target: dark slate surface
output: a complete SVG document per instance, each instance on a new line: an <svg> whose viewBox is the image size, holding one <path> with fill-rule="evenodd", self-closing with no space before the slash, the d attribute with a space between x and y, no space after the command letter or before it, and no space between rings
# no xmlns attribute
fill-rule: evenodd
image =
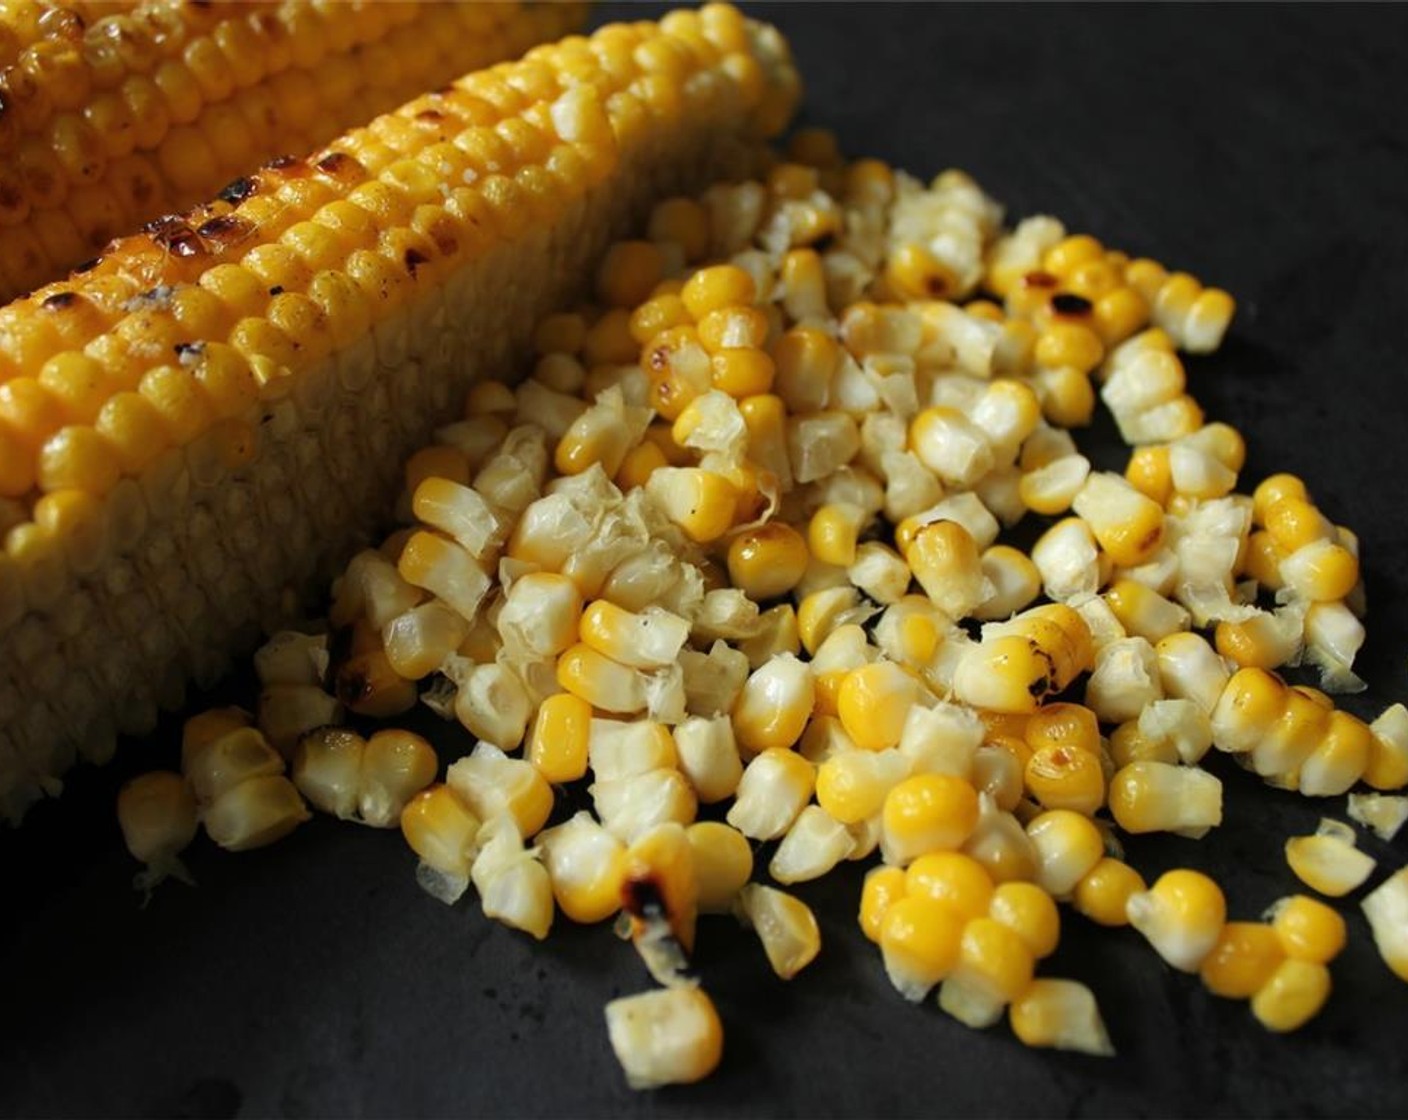
<svg viewBox="0 0 1408 1120"><path fill-rule="evenodd" d="M1096 990L1122 1057L1113 1063L1025 1051L1001 1028L979 1035L895 999L853 920L859 868L798 891L819 913L826 948L814 967L789 986L771 978L758 945L724 919L702 925L700 967L727 1023L727 1055L718 1076L698 1088L630 1095L611 1059L600 1012L607 998L647 986L643 969L606 928L562 928L543 946L485 921L471 905L448 910L418 892L411 856L397 838L319 820L273 850L226 858L203 842L190 854L199 889L170 888L139 910L110 808L119 778L172 756L177 724L171 720L106 773L76 773L64 801L39 807L22 833L0 837L6 915L0 940L0 1113L8 1115L933 1115L1402 1115L1408 1111L1408 990L1379 964L1352 898L1346 904L1353 944L1334 969L1336 992L1323 1017L1289 1040L1267 1037L1243 1005L1216 1000L1160 964L1131 933L1100 931L1071 916L1050 972L1084 978ZM790 6L761 9L791 36L809 85L805 120L833 125L850 153L882 156L923 174L964 166L1019 216L1045 209L1130 251L1154 255L1235 292L1242 308L1225 351L1192 365L1194 392L1214 416L1239 425L1252 443L1246 480L1283 468L1305 473L1327 512L1361 532L1372 612L1362 667L1374 690L1348 706L1362 714L1408 694L1408 519L1403 504L1408 414L1404 344L1408 119L1401 79L1408 10L1403 9ZM1264 789L1214 760L1227 785L1228 823L1209 840L1133 843L1131 857L1150 875L1181 862L1209 869L1225 884L1235 915L1249 918L1294 886L1279 854L1285 835L1311 829L1322 807ZM1405 841L1366 844L1387 871L1404 863ZM1106 423L1093 441L1107 465L1120 458ZM447 754L467 743L440 731Z"/></svg>

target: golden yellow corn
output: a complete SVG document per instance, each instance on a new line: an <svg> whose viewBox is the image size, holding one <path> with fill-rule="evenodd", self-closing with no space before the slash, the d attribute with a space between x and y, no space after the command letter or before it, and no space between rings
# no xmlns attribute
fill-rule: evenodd
<svg viewBox="0 0 1408 1120"><path fill-rule="evenodd" d="M189 785L181 775L166 771L153 771L128 781L119 792L117 800L117 816L127 850L146 867L134 880L136 888L148 893L168 876L191 882L179 855L195 837L198 826L196 798Z"/></svg>
<svg viewBox="0 0 1408 1120"><path fill-rule="evenodd" d="M1223 894L1215 882L1201 873L1184 868L1165 873L1149 890L1129 896L1127 904L1127 915L1131 924L1148 940L1158 954L1171 966L1186 972L1196 972L1217 944L1226 923L1226 904Z"/></svg>
<svg viewBox="0 0 1408 1120"><path fill-rule="evenodd" d="M401 460L451 419L470 377L504 372L529 341L535 321L603 248L609 231L651 200L749 165L752 140L781 128L796 94L796 80L777 34L720 7L683 46L667 27L642 24L539 50L486 78L471 77L375 121L305 159L281 160L245 178L208 210L164 221L113 245L93 268L3 311L0 382L43 406L13 432L14 411L2 405L4 444L28 449L27 467L7 456L0 497L79 491L95 499L81 554L51 520L11 529L4 559L0 678L31 682L12 660L23 649L27 665L61 655L78 687L65 699L24 686L36 716L6 730L0 748L0 800L14 817L80 748L101 758L117 729L138 733L150 726L158 699L174 704L187 673L206 683L219 675L238 636L284 610L283 591L312 592L319 567L345 559L351 542L388 513L403 480ZM422 530L400 552L402 575L471 615L488 580L462 545ZM509 433L511 441L474 476L474 487L490 504L515 514L527 505L548 455ZM50 620L76 597L97 607L96 616L160 618L138 648L127 625L102 642L90 628L84 645L118 668L98 671ZM435 18L494 22L498 12L477 7ZM96 369L103 375L85 404L68 394ZM543 29L574 12L545 9L528 17ZM644 76L643 64L668 53L675 63ZM478 35L434 36L480 48ZM210 506L188 497L195 478ZM495 103L480 94L512 90ZM35 376L54 361L48 384Z"/></svg>
<svg viewBox="0 0 1408 1120"><path fill-rule="evenodd" d="M361 4L334 12L278 3L221 9L143 4L78 23L74 41L41 40L24 45L14 62L39 79L18 99L7 89L6 117L22 122L0 144L6 165L22 152L40 160L45 175L5 175L0 224L13 244L0 266L0 303L7 303L102 252L108 240L217 194L238 194L242 176L275 157L304 155L351 126L478 67L517 55L534 43L564 34L581 22L584 5L485 4L472 12L438 4L403 5L386 13ZM434 127L435 118L401 118L395 132Z"/></svg>
<svg viewBox="0 0 1408 1120"><path fill-rule="evenodd" d="M1009 1007L1009 1017L1013 1033L1028 1047L1047 1047L1101 1056L1113 1056L1114 1050L1092 993L1086 986L1075 981L1042 977L1035 980Z"/></svg>
<svg viewBox="0 0 1408 1120"><path fill-rule="evenodd" d="M813 961L821 949L820 932L814 915L806 903L784 892L755 882L743 887L738 894L735 910L739 917L757 933L774 972L784 980L790 979Z"/></svg>

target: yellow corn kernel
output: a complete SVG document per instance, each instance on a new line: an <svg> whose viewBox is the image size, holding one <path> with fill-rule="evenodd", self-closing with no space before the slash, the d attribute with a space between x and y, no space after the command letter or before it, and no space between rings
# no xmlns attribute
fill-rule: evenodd
<svg viewBox="0 0 1408 1120"><path fill-rule="evenodd" d="M786 332L773 345L771 351L776 373L775 385L777 394L793 412L803 413L821 410L827 406L834 377L841 360L841 349L832 337L816 327L798 326Z"/></svg>
<svg viewBox="0 0 1408 1120"><path fill-rule="evenodd" d="M1263 513L1263 525L1281 550L1288 554L1317 541L1332 540L1334 536L1334 527L1308 499L1287 496L1269 504Z"/></svg>
<svg viewBox="0 0 1408 1120"><path fill-rule="evenodd" d="M1285 709L1288 701L1288 690L1283 682L1272 673L1257 668L1246 668L1238 671L1228 681L1211 714L1214 745L1221 750L1233 753L1251 752L1270 731Z"/></svg>
<svg viewBox="0 0 1408 1120"><path fill-rule="evenodd" d="M1033 882L1012 881L999 884L993 892L988 908L988 916L1015 932L1022 940L1035 959L1040 960L1054 953L1059 943L1060 931L1060 917L1055 903L1047 892Z"/></svg>
<svg viewBox="0 0 1408 1120"><path fill-rule="evenodd" d="M1186 869L1179 869L1165 873L1148 891L1132 895L1128 900L1127 913L1130 923L1147 939L1158 954L1171 966L1185 972L1196 972L1216 944L1226 923L1226 904L1221 890L1214 881L1201 873Z"/></svg>
<svg viewBox="0 0 1408 1120"><path fill-rule="evenodd" d="M879 922L879 941L887 974L893 986L908 1000L915 1002L923 1000L934 986L944 980L958 963L964 927L963 919L948 906L929 897L896 897L884 911Z"/></svg>
<svg viewBox="0 0 1408 1120"><path fill-rule="evenodd" d="M1374 736L1367 724L1346 712L1335 710L1330 713L1327 727L1321 743L1301 765L1299 777L1299 791L1308 796L1330 796L1346 793L1363 775L1372 756Z"/></svg>
<svg viewBox="0 0 1408 1120"><path fill-rule="evenodd" d="M733 526L738 500L737 492L727 478L711 470L681 467L657 469L646 482L646 491L658 504L662 512L695 542L708 543L721 537Z"/></svg>
<svg viewBox="0 0 1408 1120"><path fill-rule="evenodd" d="M734 706L732 717L738 743L744 750L755 753L776 748L790 748L799 739L815 705L816 688L811 667L794 656L778 655L750 674Z"/></svg>
<svg viewBox="0 0 1408 1120"><path fill-rule="evenodd" d="M541 848L556 904L571 921L587 924L602 921L616 913L621 904L621 895L626 869L625 845L583 810L564 823L539 833L535 843Z"/></svg>
<svg viewBox="0 0 1408 1120"><path fill-rule="evenodd" d="M1091 816L1104 804L1106 792L1104 775L1098 754L1069 745L1054 745L1035 748L1025 767L1024 778L1027 790L1046 809L1068 809Z"/></svg>
<svg viewBox="0 0 1408 1120"><path fill-rule="evenodd" d="M569 693L606 712L632 714L644 710L647 704L643 677L635 670L620 664L584 643L579 643L562 652L557 661L556 674L558 684Z"/></svg>
<svg viewBox="0 0 1408 1120"><path fill-rule="evenodd" d="M448 786L476 816L487 822L502 817L510 818L521 838L531 838L544 826L553 809L553 793L547 783L526 760L510 757L488 742L480 742L472 753L459 759L448 768L445 779Z"/></svg>
<svg viewBox="0 0 1408 1120"><path fill-rule="evenodd" d="M927 852L959 849L977 826L979 807L977 793L967 781L949 774L919 774L906 779L894 786L886 796L882 810L882 848L887 862L904 866Z"/></svg>
<svg viewBox="0 0 1408 1120"><path fill-rule="evenodd" d="M1289 958L1282 963L1251 999L1252 1013L1263 1026L1277 1034L1297 1030L1317 1014L1328 999L1331 989L1331 974L1323 964Z"/></svg>
<svg viewBox="0 0 1408 1120"><path fill-rule="evenodd" d="M293 783L281 774L267 774L245 780L226 790L206 808L203 820L207 833L216 844L228 851L243 851L265 846L279 840L311 816Z"/></svg>
<svg viewBox="0 0 1408 1120"><path fill-rule="evenodd" d="M1104 356L1104 347L1098 333L1080 322L1057 322L1047 326L1038 336L1034 356L1038 366L1047 369L1072 368L1082 374L1087 374L1099 365Z"/></svg>
<svg viewBox="0 0 1408 1120"><path fill-rule="evenodd" d="M1070 810L1056 809L1042 812L1027 823L1026 830L1036 850L1038 868L1036 882L1056 898L1062 899L1070 895L1076 885L1104 857L1104 840L1095 824L1088 817Z"/></svg>
<svg viewBox="0 0 1408 1120"><path fill-rule="evenodd" d="M1285 853L1287 862L1294 874L1304 883L1320 893L1332 897L1341 897L1360 887L1374 870L1377 861L1355 847L1353 829L1339 822L1323 820L1315 835L1292 837L1285 842Z"/></svg>
<svg viewBox="0 0 1408 1120"><path fill-rule="evenodd" d="M925 694L922 685L906 670L894 662L877 661L851 670L842 681L837 698L837 713L847 732L860 748L875 751L897 746L910 709Z"/></svg>
<svg viewBox="0 0 1408 1120"><path fill-rule="evenodd" d="M1009 1017L1013 1033L1025 1046L1039 1048L1051 1048L1100 1056L1113 1056L1114 1050L1092 993L1085 985L1070 980L1038 978L1009 1007Z"/></svg>
<svg viewBox="0 0 1408 1120"><path fill-rule="evenodd" d="M189 769L196 755L208 745L230 732L250 726L253 721L249 713L237 707L228 707L206 710L187 719L183 726L181 749L181 765L183 772Z"/></svg>
<svg viewBox="0 0 1408 1120"><path fill-rule="evenodd" d="M559 784L578 780L586 774L588 762L588 745L593 706L586 700L567 691L545 698L536 713L528 736L527 758L547 782Z"/></svg>
<svg viewBox="0 0 1408 1120"><path fill-rule="evenodd" d="M968 922L963 931L958 965L940 988L939 1007L966 1025L979 1029L993 1024L999 1019L1006 1005L1023 994L1032 982L1035 961L1033 955L1020 935L994 918L981 917Z"/></svg>
<svg viewBox="0 0 1408 1120"><path fill-rule="evenodd" d="M751 876L754 864L751 845L739 831L722 822L703 821L688 825L685 831L690 844L697 883L699 911L706 913L727 912Z"/></svg>
<svg viewBox="0 0 1408 1120"><path fill-rule="evenodd" d="M729 545L727 559L730 583L758 602L775 598L792 590L805 574L810 558L807 543L797 531L784 523L774 521L742 533L732 539Z"/></svg>
<svg viewBox="0 0 1408 1120"><path fill-rule="evenodd" d="M1196 767L1177 765L1159 761L1143 760L1130 763L1114 774L1109 785L1109 807L1116 821L1125 831L1136 834L1157 831L1197 831L1217 826L1222 821L1222 783L1215 776Z"/></svg>
<svg viewBox="0 0 1408 1120"><path fill-rule="evenodd" d="M680 294L684 304L697 323L710 312L720 308L735 305L752 305L756 295L754 280L750 274L736 265L716 265L698 270L689 278Z"/></svg>
<svg viewBox="0 0 1408 1120"><path fill-rule="evenodd" d="M1002 713L1021 714L1035 712L1048 694L1055 691L1052 661L1031 638L1017 633L984 641L968 650L959 663L953 681L954 692L960 700L975 707Z"/></svg>
<svg viewBox="0 0 1408 1120"><path fill-rule="evenodd" d="M1301 502L1310 502L1309 494L1304 482L1298 476L1287 473L1278 473L1265 478L1253 491L1253 515L1255 523L1262 526L1267 525L1267 513L1271 507L1284 499L1295 499Z"/></svg>
<svg viewBox="0 0 1408 1120"><path fill-rule="evenodd" d="M808 525L807 539L810 555L819 562L847 568L855 561L857 540L869 517L865 509L851 503L833 503L821 506L813 515Z"/></svg>
<svg viewBox="0 0 1408 1120"><path fill-rule="evenodd" d="M967 855L956 851L937 851L924 854L913 861L905 871L905 892L907 897L926 897L947 905L965 921L986 915L994 895L994 883L982 865Z"/></svg>
<svg viewBox="0 0 1408 1120"><path fill-rule="evenodd" d="M1325 903L1303 894L1280 899L1269 908L1266 915L1285 955L1293 959L1328 964L1345 948L1347 934L1346 923L1341 915Z"/></svg>
<svg viewBox="0 0 1408 1120"><path fill-rule="evenodd" d="M1043 706L1023 722L1022 735L1028 747L1033 751L1046 747L1067 746L1098 755L1100 750L1100 732L1097 717L1089 708L1079 704L1064 702L1055 702Z"/></svg>
<svg viewBox="0 0 1408 1120"><path fill-rule="evenodd" d="M940 520L921 526L904 552L904 558L920 585L933 603L952 618L965 617L981 604L989 590L983 570L979 546L969 531L955 521Z"/></svg>
<svg viewBox="0 0 1408 1120"><path fill-rule="evenodd" d="M1117 474L1094 473L1073 502L1073 509L1089 526L1101 548L1120 567L1136 567L1150 560L1164 543L1164 512L1158 503L1138 491Z"/></svg>
<svg viewBox="0 0 1408 1120"><path fill-rule="evenodd" d="M1138 872L1123 861L1108 856L1103 858L1075 884L1073 904L1076 911L1099 925L1110 927L1121 927L1128 924L1127 905L1130 896L1147 891L1147 885Z"/></svg>
<svg viewBox="0 0 1408 1120"><path fill-rule="evenodd" d="M117 797L117 814L125 845L130 853L147 867L136 878L137 889L149 891L169 875L189 882L189 877L178 857L194 838L198 827L196 799L190 787L180 774L164 771L154 771L137 777L124 784Z"/></svg>
<svg viewBox="0 0 1408 1120"><path fill-rule="evenodd" d="M1203 983L1212 994L1229 999L1249 999L1258 993L1287 957L1273 928L1265 923L1235 922L1226 923L1218 940L1200 966L1200 973Z"/></svg>
<svg viewBox="0 0 1408 1120"><path fill-rule="evenodd" d="M791 750L775 747L764 750L749 762L740 781L736 797L726 816L727 822L752 840L777 840L786 833L811 798L815 783L815 768L810 761Z"/></svg>
<svg viewBox="0 0 1408 1120"><path fill-rule="evenodd" d="M735 911L743 922L757 933L775 974L785 980L792 978L815 959L821 948L820 932L814 914L802 901L782 891L754 883L744 886L738 895Z"/></svg>
<svg viewBox="0 0 1408 1120"><path fill-rule="evenodd" d="M718 1067L723 1051L723 1029L716 1010L708 996L698 987L670 987L612 1000L605 1006L608 1035L613 1050L631 1088L639 1090L654 1089L665 1085L695 1083L707 1077Z"/></svg>
<svg viewBox="0 0 1408 1120"><path fill-rule="evenodd" d="M846 824L858 824L878 814L890 789L909 775L910 762L897 751L846 750L827 758L819 764L816 776L816 798L819 805L836 820Z"/></svg>
<svg viewBox="0 0 1408 1120"><path fill-rule="evenodd" d="M866 875L862 889L858 919L861 928L867 938L876 944L880 942L885 915L894 903L906 897L906 872L899 868L882 866L871 869Z"/></svg>
<svg viewBox="0 0 1408 1120"><path fill-rule="evenodd" d="M664 276L665 262L659 248L650 241L619 241L610 246L599 264L596 277L596 295L606 307L633 308L647 299L656 285Z"/></svg>
<svg viewBox="0 0 1408 1120"><path fill-rule="evenodd" d="M354 731L344 728L326 727L312 730L300 739L294 753L291 775L296 787L313 807L343 819L355 819L366 740Z"/></svg>

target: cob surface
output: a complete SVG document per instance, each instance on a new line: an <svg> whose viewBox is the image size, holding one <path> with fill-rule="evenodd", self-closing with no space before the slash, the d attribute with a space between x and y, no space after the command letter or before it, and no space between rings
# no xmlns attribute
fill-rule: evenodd
<svg viewBox="0 0 1408 1120"><path fill-rule="evenodd" d="M136 3L25 2L0 6L0 303L24 294L98 254L110 238L130 232L154 217L194 205L263 161L284 153L305 154L350 128L473 69L516 56L537 42L558 37L581 24L584 4L326 2L322 0L192 3L175 0L142 0Z"/></svg>
<svg viewBox="0 0 1408 1120"><path fill-rule="evenodd" d="M455 414L469 383L509 372L537 317L568 296L608 240L656 200L750 168L757 140L782 128L799 91L782 37L720 5L649 24L620 25L546 47L417 99L305 159L277 159L211 203L112 244L93 268L0 310L0 506L7 531L0 567L0 806L14 820L81 755L99 762L111 754L117 732L140 733L152 727L159 705L179 705L188 679L213 682L236 651L278 620L390 512L406 455Z"/></svg>

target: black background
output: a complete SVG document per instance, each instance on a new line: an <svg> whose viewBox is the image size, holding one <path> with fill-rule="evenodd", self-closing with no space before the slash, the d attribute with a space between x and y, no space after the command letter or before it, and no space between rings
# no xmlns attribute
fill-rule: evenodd
<svg viewBox="0 0 1408 1120"><path fill-rule="evenodd" d="M120 778L171 759L179 724L172 720L103 773L76 772L64 801L38 806L21 832L1 837L0 1112L8 1115L815 1114L1403 1114L1408 1111L1408 989L1378 961L1354 897L1345 901L1352 946L1333 968L1336 991L1321 1018L1287 1040L1266 1035L1243 1004L1211 999L1194 979L1170 972L1131 931L1101 931L1070 914L1048 974L1078 976L1095 989L1121 1056L1112 1062L1023 1050L1002 1026L980 1035L896 998L854 921L860 867L799 889L822 923L823 955L791 985L772 979L758 944L725 918L702 923L698 964L727 1024L727 1055L716 1077L695 1088L631 1095L611 1057L600 1010L608 998L648 986L636 957L605 928L558 927L544 945L484 920L471 900L448 910L415 887L412 856L399 838L319 819L274 849L227 857L202 840L189 854L200 888L168 887L140 911L110 806ZM754 7L789 34L808 87L804 121L835 127L848 154L881 156L926 177L949 165L967 169L1017 217L1040 211L1234 292L1240 312L1222 353L1190 363L1192 390L1211 415L1239 426L1251 444L1243 488L1276 469L1302 472L1325 511L1360 532L1370 604L1368 644L1359 663L1372 692L1344 703L1362 716L1408 694L1408 516L1405 511L1408 116L1404 91L1405 8L798 6ZM1271 791L1214 757L1226 787L1227 823L1201 844L1173 839L1131 843L1130 857L1149 877L1181 863L1210 870L1226 887L1234 917L1250 918L1296 885L1281 857L1283 839L1344 808ZM1124 458L1103 418L1088 442L1100 464L1118 468ZM1406 844L1364 840L1385 873L1403 864ZM649 16L658 9L603 5L598 16ZM452 755L469 741L442 727L437 740Z"/></svg>

